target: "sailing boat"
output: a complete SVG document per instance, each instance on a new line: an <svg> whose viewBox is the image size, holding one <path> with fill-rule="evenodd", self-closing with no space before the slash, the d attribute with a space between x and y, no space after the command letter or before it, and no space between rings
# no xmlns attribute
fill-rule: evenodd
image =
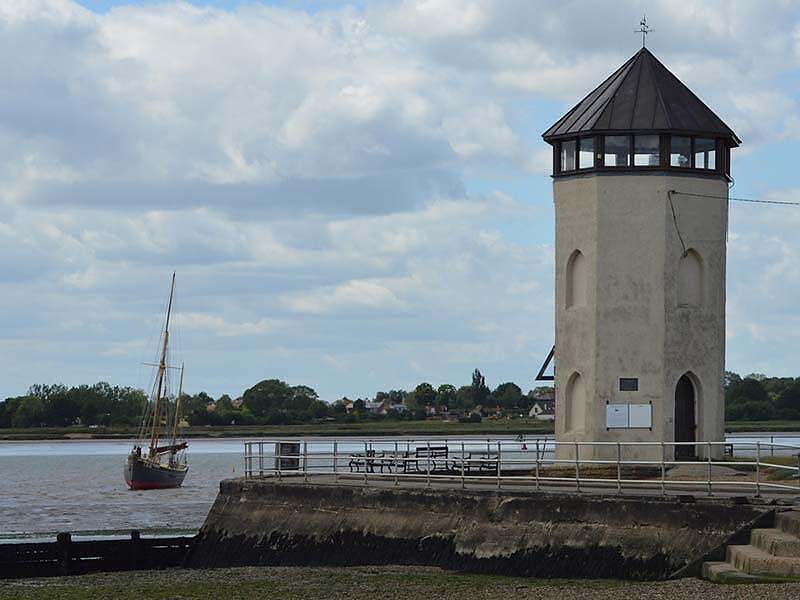
<svg viewBox="0 0 800 600"><path fill-rule="evenodd" d="M175 286L175 273L173 273L164 329L162 334L159 363L152 365L157 369L151 397L145 409L137 442L127 457L124 472L125 482L131 490L163 489L180 487L188 470L186 459L187 441L178 441L178 430L180 419L180 407L183 379L183 365L178 368L180 372L180 382L173 413L170 420L169 383L168 370L177 368L167 364L170 319ZM162 463L162 457L166 457L166 461ZM147 443L146 453L144 447Z"/></svg>

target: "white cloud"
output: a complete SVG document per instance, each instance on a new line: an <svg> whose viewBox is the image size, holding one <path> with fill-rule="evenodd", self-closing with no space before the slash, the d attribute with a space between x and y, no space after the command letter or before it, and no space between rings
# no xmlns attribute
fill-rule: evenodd
<svg viewBox="0 0 800 600"><path fill-rule="evenodd" d="M188 388L234 393L268 374L315 385L327 396L368 394L380 387L409 385L418 378L461 383L477 365L493 377L526 383L552 342L552 212L549 189L550 153L539 133L634 51L640 3L626 0L609 13L607 3L532 3L527 0L410 1L328 9L311 14L291 8L254 4L226 10L178 2L127 4L98 15L66 0L0 1L0 76L3 92L0 108L0 368L5 394L16 394L39 378L84 382L103 376L127 383L158 324L170 272L178 271L177 312L193 374ZM800 130L795 91L787 81L799 65L797 9L791 2L764 8L751 3L660 2L648 8L655 52L744 136L748 155L737 162L765 160L762 149L777 138L794 139ZM729 322L735 363L752 361L752 339L788 341L800 325L786 294L799 294L794 217L771 212L740 222L734 211ZM764 297L775 303L774 317L757 309ZM230 365L218 370L220 355Z"/></svg>

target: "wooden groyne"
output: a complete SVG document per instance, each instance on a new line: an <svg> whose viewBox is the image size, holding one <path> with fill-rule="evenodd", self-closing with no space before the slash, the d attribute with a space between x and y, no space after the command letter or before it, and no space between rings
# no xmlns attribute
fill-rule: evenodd
<svg viewBox="0 0 800 600"><path fill-rule="evenodd" d="M73 575L104 571L120 571L169 568L181 566L193 542L195 537L142 538L138 531L133 531L129 539L73 541L69 533L60 533L54 542L0 544L0 579Z"/></svg>

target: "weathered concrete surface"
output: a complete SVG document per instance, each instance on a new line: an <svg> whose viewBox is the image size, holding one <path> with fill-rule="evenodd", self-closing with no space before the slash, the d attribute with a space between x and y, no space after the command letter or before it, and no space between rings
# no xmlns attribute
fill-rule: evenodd
<svg viewBox="0 0 800 600"><path fill-rule="evenodd" d="M533 493L497 493L469 490L382 489L237 479L224 481L187 562L190 567L257 565L295 565L420 564L463 570L546 577L577 577L641 579L666 578L677 573L698 574L704 560L722 560L726 543L744 543L752 526L770 527L774 516L769 507L724 501L685 502L678 498L625 498Z"/></svg>
<svg viewBox="0 0 800 600"><path fill-rule="evenodd" d="M777 515L775 528L767 528L751 529L749 543L741 543L727 545L725 562L708 562L703 565L702 573L705 578L715 582L753 581L796 580L800 577L800 538L795 534L800 523L800 510L787 510Z"/></svg>
<svg viewBox="0 0 800 600"><path fill-rule="evenodd" d="M694 415L696 441L722 441L724 436L724 402L722 386L724 368L727 183L722 176L679 175L658 172L585 174L558 178L553 183L556 227L555 288L556 439L561 442L649 442L653 444L623 447L623 458L661 460L660 441L675 442L676 386L683 375L689 376L695 392ZM606 404L652 404L652 429L606 429ZM681 299L680 264L688 251L701 265L695 300L687 303ZM617 454L615 445L580 447L583 458L611 459ZM639 378L639 391L620 391L619 378ZM564 444L557 451L559 458L572 458L575 450ZM579 273L569 266L578 252L582 258ZM709 196L702 198L680 194L669 195L669 190ZM711 447L712 455L721 455L722 447ZM667 458L673 459L673 447L666 447ZM700 448L698 454L705 456L706 448Z"/></svg>

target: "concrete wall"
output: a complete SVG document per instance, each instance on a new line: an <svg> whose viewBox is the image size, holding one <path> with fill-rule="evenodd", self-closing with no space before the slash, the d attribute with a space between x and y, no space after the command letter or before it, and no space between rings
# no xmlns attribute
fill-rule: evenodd
<svg viewBox="0 0 800 600"><path fill-rule="evenodd" d="M200 568L242 565L309 564L424 564L456 569L531 576L648 579L664 578L681 571L690 573L704 558L722 552L721 546L748 527L773 515L768 508L722 502L682 502L678 499L630 499L567 495L537 494L391 488L382 489L266 481L228 480L221 483L220 492L201 530L187 565Z"/></svg>
<svg viewBox="0 0 800 600"><path fill-rule="evenodd" d="M556 217L556 436L558 441L674 441L675 386L682 375L690 373L696 388L696 440L722 441L724 421L723 380L725 320L725 258L727 219L726 200L673 195L674 218L667 191L672 190L726 197L727 185L721 178L684 175L626 174L593 174L555 179L554 186ZM703 292L700 306L678 306L678 269L685 246L701 257L703 269ZM605 409L607 403L652 403L653 429L606 429ZM585 306L567 306L567 263L577 248L586 257L588 289ZM583 378L587 400L585 426L578 430L567 423L568 382L576 371ZM662 450L657 445L626 450L625 457L660 458ZM580 455L588 458L615 457L616 447L601 448L582 447ZM639 378L638 392L621 392L618 385L620 377ZM559 449L560 457L572 457L575 453L568 447Z"/></svg>

